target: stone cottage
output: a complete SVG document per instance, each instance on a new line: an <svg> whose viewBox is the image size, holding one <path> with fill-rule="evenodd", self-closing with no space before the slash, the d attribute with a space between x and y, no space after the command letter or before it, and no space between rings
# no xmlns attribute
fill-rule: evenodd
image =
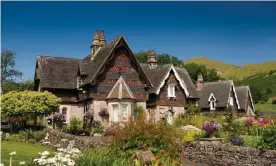
<svg viewBox="0 0 276 166"><path fill-rule="evenodd" d="M214 83L202 83L202 89L200 90L195 87L187 72L184 68L179 68L170 64L164 65L158 65L155 54L153 50L148 51L148 59L147 64L142 64L137 61L123 35L107 43L104 34L104 30L101 30L99 35L96 29L94 36L90 54L82 59L76 59L59 57L41 56L37 56L34 80L36 91L47 91L51 92L62 99L60 106L60 111L64 116L65 121L68 122L72 117L76 117L85 120L84 115L88 110L92 112L94 120L98 120L104 123L113 122L125 121L136 116L136 110L137 106L141 107L152 117L157 121L166 117L168 122L172 123L174 117L181 113L185 113L185 109L188 103L194 103L199 102L199 106L204 111L213 106L218 110L222 107L227 107L227 105L232 103L237 109L241 110L234 87L233 82L229 81ZM220 90L228 92L221 94ZM103 114L104 111L108 113Z"/></svg>

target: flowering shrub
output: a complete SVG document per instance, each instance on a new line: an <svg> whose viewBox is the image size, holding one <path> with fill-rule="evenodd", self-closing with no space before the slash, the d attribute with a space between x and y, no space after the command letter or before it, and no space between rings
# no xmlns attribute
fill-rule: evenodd
<svg viewBox="0 0 276 166"><path fill-rule="evenodd" d="M220 127L222 127L220 123L212 121L211 122L209 121L205 121L202 127L202 128L206 133L207 137L210 137L211 136L220 129L222 128Z"/></svg>
<svg viewBox="0 0 276 166"><path fill-rule="evenodd" d="M234 136L230 138L231 143L234 145L240 146L244 146L244 141L242 137L238 136Z"/></svg>
<svg viewBox="0 0 276 166"><path fill-rule="evenodd" d="M57 151L54 156L51 156L49 152L47 151L45 151L41 153L38 154L40 154L40 158L38 158L34 159L34 163L37 165L42 166L55 166L60 165L69 166L73 166L75 165L75 161L74 160L81 156L81 153L79 149L75 148L73 148L73 144L74 145L72 141L71 140L67 148L61 148L57 149L58 153Z"/></svg>
<svg viewBox="0 0 276 166"><path fill-rule="evenodd" d="M104 108L103 107L99 113L99 116L104 117L105 116L109 116L108 109L109 108L105 107Z"/></svg>
<svg viewBox="0 0 276 166"><path fill-rule="evenodd" d="M100 121L93 121L91 125L91 126L95 128L96 127L97 127L101 124Z"/></svg>
<svg viewBox="0 0 276 166"><path fill-rule="evenodd" d="M56 112L55 112L53 116L53 120L56 121L60 121L64 120L63 114Z"/></svg>
<svg viewBox="0 0 276 166"><path fill-rule="evenodd" d="M256 124L260 126L260 127L264 127L270 124L274 124L274 121L272 120L257 120L252 118L248 118L246 121L246 125L251 126L254 124Z"/></svg>

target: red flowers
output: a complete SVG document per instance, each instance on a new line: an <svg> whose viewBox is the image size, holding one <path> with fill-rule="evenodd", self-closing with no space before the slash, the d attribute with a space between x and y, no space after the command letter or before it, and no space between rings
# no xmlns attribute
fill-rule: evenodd
<svg viewBox="0 0 276 166"><path fill-rule="evenodd" d="M268 124L272 124L275 122L272 120L262 120L264 119L260 120L257 120L252 118L248 118L246 121L246 125L258 124L260 127L263 127Z"/></svg>

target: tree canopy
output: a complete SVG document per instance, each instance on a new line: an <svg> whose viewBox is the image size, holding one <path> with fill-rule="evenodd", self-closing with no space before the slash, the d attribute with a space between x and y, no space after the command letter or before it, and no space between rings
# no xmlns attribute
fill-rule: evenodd
<svg viewBox="0 0 276 166"><path fill-rule="evenodd" d="M15 64L15 53L11 51L7 50L5 50L1 52L1 94L2 92L2 85L4 81L14 81L14 78L19 77L20 77L24 74L23 73L15 69L14 70Z"/></svg>
<svg viewBox="0 0 276 166"><path fill-rule="evenodd" d="M2 84L3 92L6 93L13 91L21 91L30 90L30 91L34 90L34 82L31 80L26 80L28 81L18 82L8 81L4 81Z"/></svg>
<svg viewBox="0 0 276 166"><path fill-rule="evenodd" d="M2 99L1 104L1 113L5 118L14 117L20 117L25 116L33 118L36 120L37 116L48 116L53 112L58 110L59 106L60 99L51 93L46 91L44 92L29 91L15 92L14 91L8 93L1 96Z"/></svg>
<svg viewBox="0 0 276 166"><path fill-rule="evenodd" d="M187 63L189 64L185 64L182 66L186 69L190 76L193 82L195 83L197 79L199 73L201 73L203 77L205 83L206 82L212 82L220 80L225 80L221 77L220 77L216 71L217 70L211 69L205 68L207 67L203 65L199 65L195 63Z"/></svg>

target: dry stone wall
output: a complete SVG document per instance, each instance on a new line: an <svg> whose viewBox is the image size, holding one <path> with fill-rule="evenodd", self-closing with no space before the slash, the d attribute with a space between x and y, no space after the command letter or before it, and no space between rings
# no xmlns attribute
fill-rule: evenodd
<svg viewBox="0 0 276 166"><path fill-rule="evenodd" d="M245 147L235 146L231 144L224 144L219 141L214 142L202 141L197 141L199 142L194 142L184 145L184 158L198 162L203 164L215 166L276 166L276 150L262 150L254 148L249 147Z"/></svg>
<svg viewBox="0 0 276 166"><path fill-rule="evenodd" d="M74 147L79 149L92 148L90 147L104 146L108 145L111 143L112 139L111 137L97 136L77 136L70 134L65 133L57 130L51 129L47 129L45 130L46 136L43 140L40 141L41 144L54 148L62 148L66 147L69 143L71 141L75 142L74 143Z"/></svg>

